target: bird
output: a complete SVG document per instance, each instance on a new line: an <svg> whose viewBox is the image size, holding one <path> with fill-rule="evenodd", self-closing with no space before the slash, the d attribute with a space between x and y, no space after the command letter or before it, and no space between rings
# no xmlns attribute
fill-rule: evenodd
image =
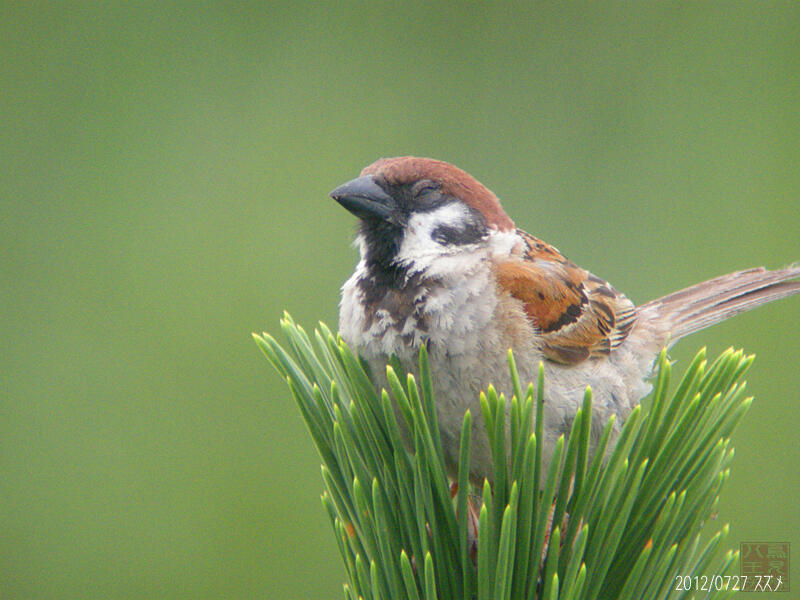
<svg viewBox="0 0 800 600"><path fill-rule="evenodd" d="M778 270L752 268L717 277L637 306L609 283L568 260L557 248L517 227L493 192L464 170L440 160L410 156L379 159L363 169L359 176L334 189L329 196L359 219L355 243L361 256L353 273L340 289L339 332L344 341L363 358L375 389L388 389L386 366L393 356L408 373L416 373L419 348L425 345L434 386L435 405L445 459L450 474L457 473L461 427L466 409L472 412L470 480L493 480L491 448L479 404L479 393L490 385L509 399L514 391L506 359L512 348L521 382L536 381L540 363L544 365L545 379L543 458L548 465L558 438L569 432L588 385L593 393L592 439L596 441L603 426L613 414L615 438L628 415L651 390L650 379L658 352L687 335L751 309L800 292L800 263Z"/></svg>

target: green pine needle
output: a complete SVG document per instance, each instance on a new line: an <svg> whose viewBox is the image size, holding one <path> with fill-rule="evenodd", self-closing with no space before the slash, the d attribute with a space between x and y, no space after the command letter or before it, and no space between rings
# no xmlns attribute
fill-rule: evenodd
<svg viewBox="0 0 800 600"><path fill-rule="evenodd" d="M664 351L658 356L652 399L632 412L612 448L608 446L614 422L606 424L593 457L589 451L593 396L588 388L569 435L558 439L550 464L542 464L545 369L541 366L536 384L520 381L512 352L508 357L514 396L509 400L489 386L479 399L493 458L493 482L475 490L469 481L472 416L464 413L456 494L451 493L435 409L434 388L425 348L420 349L418 381L394 360L387 368L388 391L376 392L359 358L321 322L312 339L286 313L280 324L288 343L282 347L269 334L253 335L258 346L287 383L322 460L323 506L331 521L348 576L344 598L365 600L459 598L486 600L536 600L647 599L680 597L672 584L676 575L724 575L737 564L739 554L726 550L727 524L701 549L698 541L715 507L734 455L729 437L750 407L741 378L754 358L729 348L708 366L704 348L694 357L673 394L668 394L671 366ZM728 595L713 591L704 597L718 599Z"/></svg>

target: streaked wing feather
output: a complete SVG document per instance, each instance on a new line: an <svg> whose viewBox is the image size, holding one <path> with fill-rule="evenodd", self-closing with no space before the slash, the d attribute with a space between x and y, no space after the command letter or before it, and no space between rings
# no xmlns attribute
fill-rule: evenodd
<svg viewBox="0 0 800 600"><path fill-rule="evenodd" d="M593 357L606 356L627 337L636 320L636 309L628 299L603 280L580 268L560 254L557 249L526 233L518 230L526 246L518 257L497 264L496 271L499 286L523 303L524 310L541 336L542 350L547 358L560 363L575 364Z"/></svg>

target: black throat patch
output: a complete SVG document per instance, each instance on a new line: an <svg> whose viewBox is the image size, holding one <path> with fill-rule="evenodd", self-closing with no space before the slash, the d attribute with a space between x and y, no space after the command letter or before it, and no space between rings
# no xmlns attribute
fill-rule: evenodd
<svg viewBox="0 0 800 600"><path fill-rule="evenodd" d="M408 318L416 320L413 330L419 333L428 330L424 309L427 298L428 283L419 272L409 275L408 266L401 266L394 263L402 238L402 231L399 227L385 222L371 221L363 221L360 230L366 245L366 253L364 257L366 265L366 274L357 281L366 317L365 329L371 328L380 315L388 315L391 327L398 331L404 330ZM414 334L408 336L406 343L411 343Z"/></svg>
<svg viewBox="0 0 800 600"><path fill-rule="evenodd" d="M394 224L379 220L362 220L360 226L360 232L365 241L366 251L364 258L369 279L373 280L376 286L385 290L401 287L407 275L407 267L399 266L393 262L398 253L403 235L402 228Z"/></svg>

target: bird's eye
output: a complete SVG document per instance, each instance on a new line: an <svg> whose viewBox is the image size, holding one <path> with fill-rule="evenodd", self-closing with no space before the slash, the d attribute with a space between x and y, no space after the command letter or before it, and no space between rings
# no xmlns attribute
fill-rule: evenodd
<svg viewBox="0 0 800 600"><path fill-rule="evenodd" d="M415 185L413 189L413 195L419 198L431 192L436 191L440 189L440 185L431 181L423 180Z"/></svg>
<svg viewBox="0 0 800 600"><path fill-rule="evenodd" d="M412 190L415 206L417 210L432 210L441 205L443 201L443 197L440 191L441 186L431 181L423 180L415 185Z"/></svg>

